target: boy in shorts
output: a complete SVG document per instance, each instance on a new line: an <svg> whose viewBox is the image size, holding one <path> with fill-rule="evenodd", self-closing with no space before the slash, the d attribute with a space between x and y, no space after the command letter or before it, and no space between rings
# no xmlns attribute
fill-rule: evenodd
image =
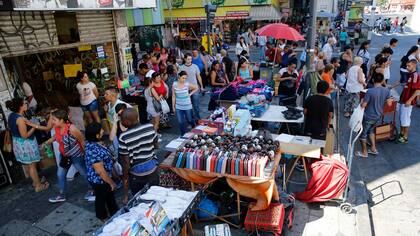
<svg viewBox="0 0 420 236"><path fill-rule="evenodd" d="M375 129L376 125L381 118L383 114L383 109L386 102L389 105L391 105L393 100L390 94L390 89L383 87L384 81L384 75L379 73L378 73L373 76L374 87L367 90L364 98L362 104L361 102L361 107L365 109L362 123L363 129L360 139L362 150L358 152L356 152L356 156L361 157L368 157L368 154L378 155L378 152L376 148L375 137ZM371 142L371 147L368 151L367 144L367 138L369 138Z"/></svg>
<svg viewBox="0 0 420 236"><path fill-rule="evenodd" d="M413 106L417 104L417 98L420 94L420 79L419 74L415 72L417 64L417 60L410 60L407 64L407 69L410 73L409 78L407 82L404 86L403 90L400 97L399 105L400 121L401 125L400 134L398 140L399 143L408 143L408 133L411 121L411 114Z"/></svg>

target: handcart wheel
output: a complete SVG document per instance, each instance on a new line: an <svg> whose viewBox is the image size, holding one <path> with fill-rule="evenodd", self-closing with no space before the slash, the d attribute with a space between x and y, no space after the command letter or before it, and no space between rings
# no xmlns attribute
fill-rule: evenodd
<svg viewBox="0 0 420 236"><path fill-rule="evenodd" d="M352 205L349 203L345 202L341 204L340 203L340 207L341 211L347 214L350 214L353 210Z"/></svg>

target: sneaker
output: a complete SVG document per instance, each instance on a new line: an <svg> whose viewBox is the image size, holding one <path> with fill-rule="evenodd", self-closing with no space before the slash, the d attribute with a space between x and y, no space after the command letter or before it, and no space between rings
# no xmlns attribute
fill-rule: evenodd
<svg viewBox="0 0 420 236"><path fill-rule="evenodd" d="M55 203L64 202L66 201L66 198L65 197L61 195L57 195L57 196L49 198L49 202L51 203Z"/></svg>
<svg viewBox="0 0 420 236"><path fill-rule="evenodd" d="M89 202L94 202L96 198L93 192L89 191L85 196L85 197L83 198Z"/></svg>

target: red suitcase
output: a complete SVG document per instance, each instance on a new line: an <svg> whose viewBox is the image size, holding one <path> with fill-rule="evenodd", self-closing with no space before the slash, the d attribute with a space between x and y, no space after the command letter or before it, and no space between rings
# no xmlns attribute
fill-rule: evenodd
<svg viewBox="0 0 420 236"><path fill-rule="evenodd" d="M279 203L271 203L268 209L259 211L251 211L252 203L251 203L248 209L244 223L245 229L251 232L260 231L271 232L275 235L280 235L282 231L284 220L285 212L283 204Z"/></svg>

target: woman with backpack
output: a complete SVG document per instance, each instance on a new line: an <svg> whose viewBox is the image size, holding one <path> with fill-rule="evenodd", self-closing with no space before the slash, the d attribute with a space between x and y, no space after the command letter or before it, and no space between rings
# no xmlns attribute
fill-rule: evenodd
<svg viewBox="0 0 420 236"><path fill-rule="evenodd" d="M90 186L87 181L86 168L84 160L84 136L74 125L69 122L68 112L64 110L58 110L52 113L51 118L54 128L55 135L47 141L48 145L55 141L59 143L60 156L57 156L59 164L57 168L57 177L59 188L59 193L57 196L49 198L49 202L54 203L66 201L66 175L69 168L72 164L78 171L85 180L88 185L88 192L84 199L90 201L94 201L94 196Z"/></svg>
<svg viewBox="0 0 420 236"><path fill-rule="evenodd" d="M367 66L368 64L370 59L370 55L368 50L370 46L370 42L368 41L364 41L361 45L358 51L356 56L358 56L362 58L363 59L363 63L361 66L362 69L365 76L366 78L368 69Z"/></svg>
<svg viewBox="0 0 420 236"><path fill-rule="evenodd" d="M416 57L418 55L419 51L419 47L417 46L412 46L408 51L406 55L401 58L400 71L400 76L401 74L400 81L400 82L403 86L408 80L408 75L409 73L407 69L407 62L413 59L413 60L417 60Z"/></svg>

